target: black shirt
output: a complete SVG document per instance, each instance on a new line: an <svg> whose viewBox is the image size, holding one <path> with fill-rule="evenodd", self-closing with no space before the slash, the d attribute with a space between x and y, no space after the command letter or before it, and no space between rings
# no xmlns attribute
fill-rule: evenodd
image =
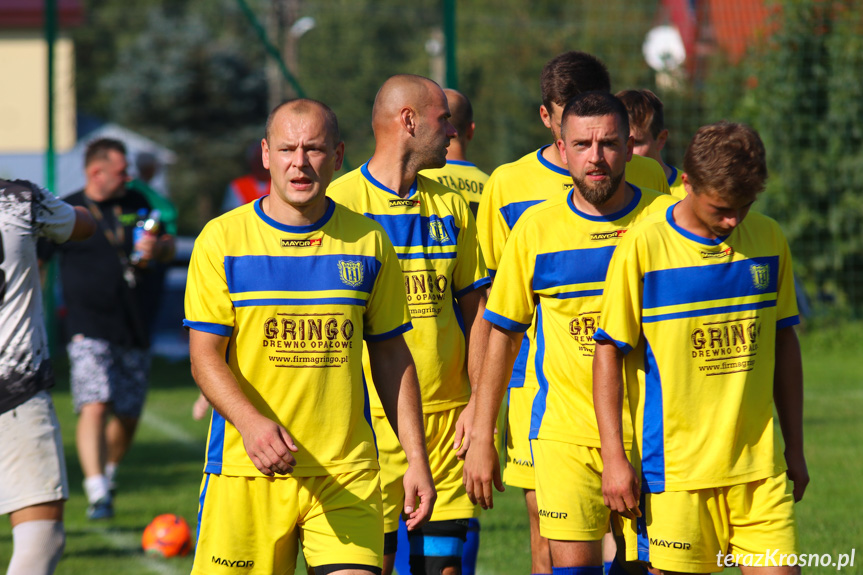
<svg viewBox="0 0 863 575"><path fill-rule="evenodd" d="M136 191L127 189L122 196L99 202L88 200L82 190L63 199L72 206L83 206L93 213L98 225L97 232L86 241L44 246L40 253L46 260L54 250L61 252L60 271L63 297L67 313L65 323L67 340L78 333L90 338L102 339L118 345L143 348L149 347L149 319L155 315L155 303L161 288L162 275L148 270L135 270L136 284L131 287L124 277L126 266L122 260L121 251L127 261L133 249L133 232L141 211L150 212L150 206L145 197Z"/></svg>

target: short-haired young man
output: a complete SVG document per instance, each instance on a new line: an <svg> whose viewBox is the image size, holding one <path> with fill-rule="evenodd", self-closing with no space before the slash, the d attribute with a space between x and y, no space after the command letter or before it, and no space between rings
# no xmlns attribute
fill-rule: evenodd
<svg viewBox="0 0 863 575"><path fill-rule="evenodd" d="M495 282L506 289L493 288L485 316L493 325L476 399L476 411L472 457L465 468L468 487L486 508L492 504L492 484L482 475L491 470L496 484L500 481L493 444L493 425L523 333L535 322L537 342L528 358L535 369L529 374L538 390L533 402L530 430L541 535L549 540L554 574L602 575L603 567L601 541L609 529L610 515L602 500L599 441L593 408L591 378L593 343L606 268L616 246L627 230L652 212L662 210L675 201L670 195L638 188L625 180L625 171L632 149L625 107L609 92L587 92L571 100L562 114L561 138L557 144L575 185L571 191L528 209L507 242Z"/></svg>
<svg viewBox="0 0 863 575"><path fill-rule="evenodd" d="M566 196L573 187L573 180L556 142L560 139L562 113L567 103L580 93L596 90L609 92L611 84L609 73L604 63L589 53L569 50L549 60L541 71L540 82L542 104L539 109L539 117L552 136L551 142L519 159L495 169L486 185L477 215L477 226L480 245L490 273L493 278L499 266L507 239L518 220L526 209L547 199ZM507 395L506 462L503 478L507 485L523 489L529 518L532 556L532 573L549 573L551 568L547 541L539 534L539 518L536 504L533 462L528 439L532 405L537 389L527 374L534 369L527 359L530 347L535 345L535 327L531 327L527 332L513 370ZM668 193L665 175L656 161L634 155L626 167L628 181L642 188Z"/></svg>
<svg viewBox="0 0 863 575"><path fill-rule="evenodd" d="M685 192L682 181L682 172L675 167L665 163L662 158L661 153L667 142L669 133L664 124L664 105L657 95L647 88L642 90L628 90L620 91L616 95L626 107L629 115L630 133L634 139L634 154L654 159L659 163L665 173L671 194L679 198L684 198Z"/></svg>
<svg viewBox="0 0 863 575"><path fill-rule="evenodd" d="M663 213L654 214L625 236L611 261L602 308L594 365L594 399L601 440L605 505L637 522L638 557L664 572L701 573L722 571L725 554L778 552L777 556L798 553L793 503L802 497L809 478L803 451L801 355L794 327L798 320L789 247L776 221L749 210L765 186L767 175L764 146L755 130L741 124L723 122L700 128L684 157L686 198ZM640 397L635 419L635 469L626 458L620 408L625 390ZM799 573L797 566L745 567L743 573L754 574L769 568L770 575ZM621 365L643 371L643 383L623 376ZM627 541L627 557L636 554L636 537Z"/></svg>

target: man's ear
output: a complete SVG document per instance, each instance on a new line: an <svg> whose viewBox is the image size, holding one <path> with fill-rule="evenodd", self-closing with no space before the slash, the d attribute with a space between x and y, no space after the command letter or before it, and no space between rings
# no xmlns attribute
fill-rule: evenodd
<svg viewBox="0 0 863 575"><path fill-rule="evenodd" d="M657 151L661 151L665 146L667 142L669 133L667 129L663 129L655 139L657 144Z"/></svg>
<svg viewBox="0 0 863 575"><path fill-rule="evenodd" d="M418 117L416 112L413 108L406 106L400 110L400 116L401 122L406 131L412 136L414 136L416 131Z"/></svg>
<svg viewBox="0 0 863 575"><path fill-rule="evenodd" d="M539 111L541 119L543 123L548 129L552 128L550 113L544 105L541 105Z"/></svg>

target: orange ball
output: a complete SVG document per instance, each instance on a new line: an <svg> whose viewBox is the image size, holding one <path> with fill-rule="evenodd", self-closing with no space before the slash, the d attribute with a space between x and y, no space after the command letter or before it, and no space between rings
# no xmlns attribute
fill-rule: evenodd
<svg viewBox="0 0 863 575"><path fill-rule="evenodd" d="M164 557L183 556L187 555L191 548L191 533L188 525L184 518L174 514L162 514L153 519L151 523L145 528L142 538L142 547L146 552L160 555Z"/></svg>

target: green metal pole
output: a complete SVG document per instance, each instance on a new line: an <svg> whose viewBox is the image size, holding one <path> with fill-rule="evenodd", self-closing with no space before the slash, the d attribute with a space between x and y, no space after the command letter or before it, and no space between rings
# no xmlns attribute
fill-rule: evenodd
<svg viewBox="0 0 863 575"><path fill-rule="evenodd" d="M54 58L54 50L57 28L57 0L46 0L44 4L44 21L47 56L47 139L45 155L45 187L53 191L55 187L55 165L54 128L55 119L54 112L54 69L55 65Z"/></svg>
<svg viewBox="0 0 863 575"><path fill-rule="evenodd" d="M55 193L55 160L54 125L55 121L54 110L54 49L57 32L57 0L46 0L44 4L44 31L47 53L47 137L44 161L45 187ZM58 328L55 310L56 305L55 298L56 263L52 260L47 266L43 302L46 318L46 326L49 345L49 352L52 357L56 357L57 337Z"/></svg>
<svg viewBox="0 0 863 575"><path fill-rule="evenodd" d="M443 0L443 27L445 43L445 69L446 87L453 89L458 89L458 81L456 51L456 0Z"/></svg>

